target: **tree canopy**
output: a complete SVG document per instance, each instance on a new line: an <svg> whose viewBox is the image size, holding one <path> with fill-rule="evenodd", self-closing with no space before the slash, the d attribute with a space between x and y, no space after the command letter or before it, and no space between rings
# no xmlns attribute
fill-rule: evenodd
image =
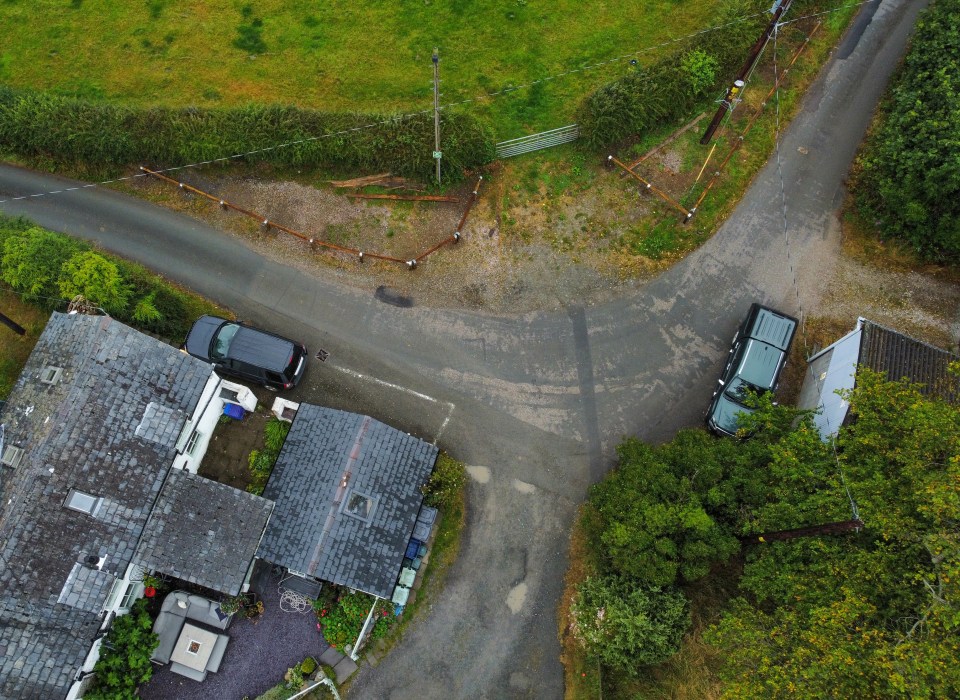
<svg viewBox="0 0 960 700"><path fill-rule="evenodd" d="M903 68L892 84L877 123L858 161L854 188L859 206L876 221L883 232L900 237L928 258L960 260L960 140L956 137L960 118L960 0L939 0L928 9L916 28L912 45L904 61Z"/></svg>
<svg viewBox="0 0 960 700"><path fill-rule="evenodd" d="M610 610L596 589L615 589L641 619L651 590L677 596L693 589L687 583L711 574L715 565L738 552L743 565L737 592L705 637L716 649L724 697L960 697L960 465L960 410L906 382L892 382L862 367L854 390L846 394L853 420L833 442L823 442L809 415L762 400L757 412L743 419L748 440L716 439L701 430L681 431L672 442L654 447L630 439L620 446L620 466L591 491L582 524L605 583L583 583L573 609L578 622L587 610ZM759 534L852 520L858 515L864 526L846 533L757 542ZM624 668L622 659L635 634L629 625L608 625L602 629L613 658L591 652L611 667ZM654 660L636 654L631 671ZM672 618L673 631L686 629L686 619ZM580 638L590 652L592 640L581 631ZM616 608L618 619L630 619L626 611Z"/></svg>

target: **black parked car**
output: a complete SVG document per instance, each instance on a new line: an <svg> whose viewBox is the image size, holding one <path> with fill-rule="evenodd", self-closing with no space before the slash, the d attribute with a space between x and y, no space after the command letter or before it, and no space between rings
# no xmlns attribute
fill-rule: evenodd
<svg viewBox="0 0 960 700"><path fill-rule="evenodd" d="M727 363L706 414L707 426L718 435L736 435L739 414L754 412L743 403L750 392L760 394L775 390L798 324L796 319L769 308L754 303L734 337Z"/></svg>
<svg viewBox="0 0 960 700"><path fill-rule="evenodd" d="M183 347L188 353L202 360L213 363L217 371L223 374L230 375L261 385L272 390L289 389L294 387L302 377L306 366L307 350L304 345L277 335L236 322L208 315L204 315L195 322L188 335Z"/></svg>

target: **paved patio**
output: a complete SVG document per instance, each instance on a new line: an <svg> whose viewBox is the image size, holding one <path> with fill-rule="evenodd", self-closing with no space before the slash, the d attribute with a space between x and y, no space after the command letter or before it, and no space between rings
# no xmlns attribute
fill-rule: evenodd
<svg viewBox="0 0 960 700"><path fill-rule="evenodd" d="M280 611L278 580L271 575L269 567L258 563L250 589L259 594L264 603L265 612L258 620L238 619L225 631L231 637L218 672L209 674L204 682L200 683L171 672L169 666L155 668L152 680L140 688L140 696L146 700L208 700L213 697L222 700L240 700L245 697L254 698L282 681L286 670L309 656L319 659L328 646L316 626L316 619L312 610L302 613Z"/></svg>

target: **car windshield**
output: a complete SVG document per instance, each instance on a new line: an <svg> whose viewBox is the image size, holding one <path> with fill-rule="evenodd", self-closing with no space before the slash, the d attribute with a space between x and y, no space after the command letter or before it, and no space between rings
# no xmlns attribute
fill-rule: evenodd
<svg viewBox="0 0 960 700"><path fill-rule="evenodd" d="M740 377L735 377L731 382L730 386L725 389L725 395L731 400L741 405L746 407L746 400L750 393L760 394L764 392L762 389L746 381Z"/></svg>
<svg viewBox="0 0 960 700"><path fill-rule="evenodd" d="M225 359L229 350L230 344L240 327L237 323L228 323L223 325L212 341L210 352L211 359L218 360Z"/></svg>

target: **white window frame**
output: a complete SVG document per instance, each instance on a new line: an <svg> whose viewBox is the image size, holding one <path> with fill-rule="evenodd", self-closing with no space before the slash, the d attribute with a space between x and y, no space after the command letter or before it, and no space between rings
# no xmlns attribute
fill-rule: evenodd
<svg viewBox="0 0 960 700"><path fill-rule="evenodd" d="M77 489L71 489L68 493L63 503L64 507L79 512L95 517L99 511L103 502L103 498L94 496L93 495ZM80 496L81 503L85 499L89 499L89 506L85 503L82 505L75 503L70 503L75 496Z"/></svg>
<svg viewBox="0 0 960 700"><path fill-rule="evenodd" d="M194 430L188 439L184 448L184 454L190 455L192 457L197 446L203 436L198 430Z"/></svg>

